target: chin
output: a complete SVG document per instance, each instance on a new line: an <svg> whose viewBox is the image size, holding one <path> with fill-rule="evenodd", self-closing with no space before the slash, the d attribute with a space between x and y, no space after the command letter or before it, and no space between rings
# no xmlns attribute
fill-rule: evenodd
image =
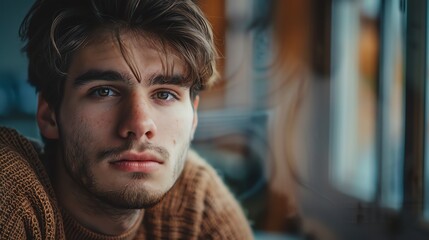
<svg viewBox="0 0 429 240"><path fill-rule="evenodd" d="M98 198L98 200L111 206L117 209L143 209L150 208L154 206L160 202L168 192L171 187L167 188L162 188L165 190L160 190L159 186L155 191L154 186L150 186L139 187L135 185L130 184L119 191L107 191L99 192L97 191L92 193Z"/></svg>

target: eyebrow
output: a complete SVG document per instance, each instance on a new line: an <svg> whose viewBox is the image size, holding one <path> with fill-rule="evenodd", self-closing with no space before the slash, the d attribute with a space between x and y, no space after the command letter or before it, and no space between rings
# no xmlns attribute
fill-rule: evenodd
<svg viewBox="0 0 429 240"><path fill-rule="evenodd" d="M150 78L149 83L149 85L175 85L183 87L189 87L189 81L187 81L186 77L182 75L174 75L170 76L160 75L154 75Z"/></svg>
<svg viewBox="0 0 429 240"><path fill-rule="evenodd" d="M77 86L81 86L93 81L97 80L112 81L123 81L129 83L131 82L131 77L126 74L121 73L116 71L112 71L108 70L109 71L94 70L90 70L80 75L74 79L74 85Z"/></svg>
<svg viewBox="0 0 429 240"><path fill-rule="evenodd" d="M74 86L81 86L93 81L99 80L110 81L120 81L125 82L132 85L132 79L129 75L115 71L109 70L105 71L99 70L90 70L80 75L74 79ZM155 74L149 78L148 84L149 86L154 85L177 85L183 87L188 87L189 83L183 75L177 75L167 76L160 74Z"/></svg>

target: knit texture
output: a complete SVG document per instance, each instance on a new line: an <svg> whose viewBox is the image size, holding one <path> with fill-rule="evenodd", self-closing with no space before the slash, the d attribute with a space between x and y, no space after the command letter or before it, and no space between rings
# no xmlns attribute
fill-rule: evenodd
<svg viewBox="0 0 429 240"><path fill-rule="evenodd" d="M213 169L195 153L190 151L182 174L172 189L158 205L144 211L139 224L120 236L109 236L96 233L82 226L63 209L58 206L50 180L44 166L31 142L13 130L0 127L0 239L143 239L253 239L251 230L245 217L239 205Z"/></svg>

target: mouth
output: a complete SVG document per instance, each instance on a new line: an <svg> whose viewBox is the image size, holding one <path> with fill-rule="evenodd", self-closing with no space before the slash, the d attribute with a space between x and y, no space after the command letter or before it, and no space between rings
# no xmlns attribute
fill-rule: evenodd
<svg viewBox="0 0 429 240"><path fill-rule="evenodd" d="M127 172L132 172L151 173L156 171L160 169L164 163L162 159L150 153L137 153L127 152L122 154L115 160L110 162L110 165L117 170Z"/></svg>

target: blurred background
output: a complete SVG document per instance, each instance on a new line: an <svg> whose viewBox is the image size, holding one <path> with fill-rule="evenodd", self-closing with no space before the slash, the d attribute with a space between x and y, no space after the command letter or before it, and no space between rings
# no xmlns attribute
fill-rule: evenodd
<svg viewBox="0 0 429 240"><path fill-rule="evenodd" d="M202 93L199 114L199 125L193 145L215 168L242 205L255 233L255 239L429 239L429 91L428 77L429 37L429 4L424 0L194 0L204 11L214 27L217 46L221 55L218 66L223 77L210 91ZM33 0L0 0L0 125L14 127L27 136L40 139L35 121L36 93L27 83L26 60L20 49L22 45L18 37L18 27Z"/></svg>

